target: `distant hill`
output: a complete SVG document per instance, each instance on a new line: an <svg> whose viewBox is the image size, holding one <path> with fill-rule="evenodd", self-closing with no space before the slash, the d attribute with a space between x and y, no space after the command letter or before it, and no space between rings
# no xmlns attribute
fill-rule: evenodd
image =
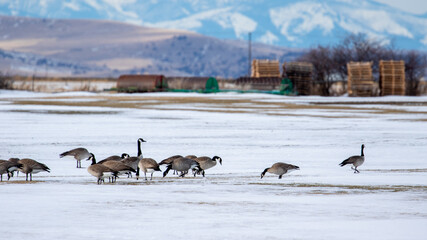
<svg viewBox="0 0 427 240"><path fill-rule="evenodd" d="M228 78L242 76L248 74L248 45L247 41L229 40L222 40L187 31L151 28L111 21L91 20L70 20L27 18L22 17L0 16L0 71L4 74L63 76L77 76L116 77L121 74L134 74L139 73L162 74L170 76L215 76ZM262 59L277 59L281 62L291 60L302 54L304 50L279 47L257 43L252 45L252 57Z"/></svg>
<svg viewBox="0 0 427 240"><path fill-rule="evenodd" d="M159 28L178 29L183 29L222 39L247 39L248 32L252 32L252 39L256 42L288 47L307 48L320 44L325 45L337 43L350 33L362 33L381 41L385 44L393 43L395 47L403 49L413 49L427 51L427 0L362 0L358 1L338 0L317 1L309 0L235 0L231 1L217 0L167 0L145 1L75 0L60 1L54 0L32 1L14 1L0 1L0 14L4 15L62 19L85 19L112 20Z"/></svg>

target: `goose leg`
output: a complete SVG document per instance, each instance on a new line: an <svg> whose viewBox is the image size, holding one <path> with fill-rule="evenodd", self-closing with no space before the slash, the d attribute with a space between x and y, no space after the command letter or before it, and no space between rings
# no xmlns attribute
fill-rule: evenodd
<svg viewBox="0 0 427 240"><path fill-rule="evenodd" d="M4 174L1 174L0 181L2 181L2 175Z"/></svg>
<svg viewBox="0 0 427 240"><path fill-rule="evenodd" d="M354 169L355 170L354 173L360 173L359 170L358 171L356 166Z"/></svg>
<svg viewBox="0 0 427 240"><path fill-rule="evenodd" d="M30 181L32 181L32 171L30 174Z"/></svg>
<svg viewBox="0 0 427 240"><path fill-rule="evenodd" d="M153 174L152 172L151 175L150 180L152 180Z"/></svg>
<svg viewBox="0 0 427 240"><path fill-rule="evenodd" d="M26 181L28 181L28 173L26 173Z"/></svg>
<svg viewBox="0 0 427 240"><path fill-rule="evenodd" d="M202 176L205 177L205 171L203 169L202 174Z"/></svg>
<svg viewBox="0 0 427 240"><path fill-rule="evenodd" d="M163 173L163 177L165 177L168 173L172 167L171 166L170 164Z"/></svg>
<svg viewBox="0 0 427 240"><path fill-rule="evenodd" d="M147 182L146 172L144 172L145 179Z"/></svg>
<svg viewBox="0 0 427 240"><path fill-rule="evenodd" d="M282 175L279 175L278 179L282 179Z"/></svg>

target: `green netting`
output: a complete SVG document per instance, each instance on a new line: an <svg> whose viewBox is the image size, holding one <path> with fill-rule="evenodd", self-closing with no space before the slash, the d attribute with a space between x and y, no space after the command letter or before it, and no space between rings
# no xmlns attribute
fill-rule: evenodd
<svg viewBox="0 0 427 240"><path fill-rule="evenodd" d="M216 78L212 77L210 77L207 81L205 87L205 91L210 92L218 92L219 90L219 86L217 81Z"/></svg>
<svg viewBox="0 0 427 240"><path fill-rule="evenodd" d="M289 94L293 93L293 85L290 79L286 78L285 78L283 79L282 79L280 87L280 93L285 95L289 95Z"/></svg>

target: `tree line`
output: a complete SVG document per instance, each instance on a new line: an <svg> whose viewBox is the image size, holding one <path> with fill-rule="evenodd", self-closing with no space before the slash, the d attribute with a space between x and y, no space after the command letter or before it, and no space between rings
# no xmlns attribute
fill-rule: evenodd
<svg viewBox="0 0 427 240"><path fill-rule="evenodd" d="M346 37L340 42L333 46L318 46L310 49L297 60L301 61L313 63L313 79L322 86L322 94L328 97L330 87L334 81L347 79L347 63L351 61L358 62L373 62L372 72L375 79L379 79L379 60L403 60L405 64L406 95L417 95L418 86L422 78L426 75L427 63L427 53L414 50L400 50L394 47L393 44L385 45L380 41L374 39L370 39L364 34L353 34Z"/></svg>

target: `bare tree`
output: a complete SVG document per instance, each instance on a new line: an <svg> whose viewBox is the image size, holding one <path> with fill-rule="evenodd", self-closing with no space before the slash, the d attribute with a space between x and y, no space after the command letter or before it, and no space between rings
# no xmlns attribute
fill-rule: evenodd
<svg viewBox="0 0 427 240"><path fill-rule="evenodd" d="M10 89L11 87L11 85L10 80L9 82L7 78L1 71L0 74L0 89Z"/></svg>
<svg viewBox="0 0 427 240"><path fill-rule="evenodd" d="M418 88L421 78L425 76L427 67L427 55L414 50L413 50L403 53L403 57L402 57L405 62L405 67L406 89L406 93L413 96L418 95Z"/></svg>
<svg viewBox="0 0 427 240"><path fill-rule="evenodd" d="M334 70L333 65L331 58L331 51L330 47L318 46L317 48L313 48L309 50L306 54L299 58L299 61L309 62L313 64L313 72L312 74L314 81L320 83L322 87L322 95L327 96L329 95L329 89L332 83L333 75Z"/></svg>
<svg viewBox="0 0 427 240"><path fill-rule="evenodd" d="M414 50L406 52L397 49L392 45L386 46L379 41L374 39L370 39L364 34L352 34L343 39L341 42L332 47L328 46L320 46L311 49L297 60L302 61L310 62L314 65L313 79L322 85L322 95L329 95L329 88L332 84L334 79L338 78L345 80L348 74L347 67L347 63L351 61L360 62L373 62L373 75L379 78L379 60L405 60L405 71L407 82L407 94L412 95L416 95L420 79L426 74L427 59L427 55Z"/></svg>

